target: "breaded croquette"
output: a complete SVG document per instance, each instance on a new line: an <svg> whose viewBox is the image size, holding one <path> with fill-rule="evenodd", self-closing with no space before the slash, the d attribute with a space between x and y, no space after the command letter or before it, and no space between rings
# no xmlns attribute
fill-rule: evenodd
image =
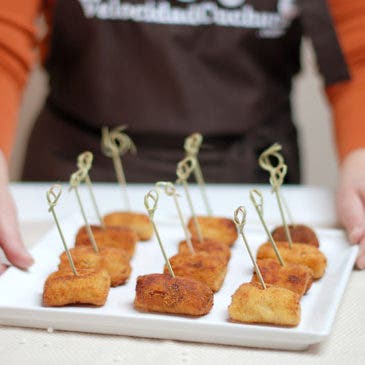
<svg viewBox="0 0 365 365"><path fill-rule="evenodd" d="M138 311L180 314L194 316L200 316L209 313L213 305L214 296L212 290L203 283L197 280L185 277L173 277L168 274L152 274L137 277L136 296L134 302L134 306Z"/></svg>
<svg viewBox="0 0 365 365"><path fill-rule="evenodd" d="M77 269L94 269L101 268L101 256L94 251L92 247L86 246L80 246L75 248L69 249L70 254L73 260L74 264ZM57 268L61 271L70 271L70 264L66 252L63 252L60 256L60 262Z"/></svg>
<svg viewBox="0 0 365 365"><path fill-rule="evenodd" d="M230 248L226 244L217 242L210 240L203 240L203 242L199 242L199 240L193 239L191 240L195 251L203 251L220 258L226 263L230 260L231 254ZM180 241L178 251L181 254L187 254L191 253L188 245L186 241Z"/></svg>
<svg viewBox="0 0 365 365"><path fill-rule="evenodd" d="M96 242L99 247L112 247L124 249L129 258L132 257L135 251L136 241L137 243L138 238L137 234L131 228L108 226L105 230L101 227L92 225L91 228ZM79 230L76 236L75 245L76 247L85 246L92 246L88 236L85 225L79 229Z"/></svg>
<svg viewBox="0 0 365 365"><path fill-rule="evenodd" d="M153 234L153 228L149 218L147 215L141 213L121 212L113 212L104 216L104 221L107 226L112 226L127 227L134 230L137 234L139 240L144 241L150 240Z"/></svg>
<svg viewBox="0 0 365 365"><path fill-rule="evenodd" d="M124 250L118 248L108 247L100 248L101 263L103 268L107 270L111 277L111 286L113 287L118 286L123 284L127 281L129 277L131 272L131 268L128 257L126 255Z"/></svg>
<svg viewBox="0 0 365 365"><path fill-rule="evenodd" d="M99 254L95 253L91 247L81 246L69 250L73 260L76 269L99 268L105 269L109 274L111 278L111 286L114 287L124 284L128 279L131 272L131 268L128 257L123 249L111 247L103 247L99 248ZM69 270L69 263L65 251L60 257L59 271L65 270Z"/></svg>
<svg viewBox="0 0 365 365"><path fill-rule="evenodd" d="M201 228L203 239L206 239L223 243L231 247L237 239L238 235L236 227L234 223L231 219L221 217L199 216L197 218ZM193 218L190 218L188 224L188 228L191 234L194 239L198 239L198 235L196 229Z"/></svg>
<svg viewBox="0 0 365 365"><path fill-rule="evenodd" d="M262 284L252 283L243 283L232 296L231 304L228 308L230 320L246 323L269 324L284 326L296 326L299 324L301 315L300 302L300 298L298 294L290 290L281 287L271 286L267 285L267 289L263 289Z"/></svg>
<svg viewBox="0 0 365 365"><path fill-rule="evenodd" d="M324 274L327 264L327 260L324 254L316 247L311 245L298 243L293 243L291 249L288 242L276 242L279 251L285 263L293 263L305 265L311 269L313 274L313 278L317 279L321 278ZM275 253L270 243L265 243L259 247L257 254L257 259L262 259L269 258L276 259Z"/></svg>
<svg viewBox="0 0 365 365"><path fill-rule="evenodd" d="M316 234L313 229L305 225L288 225L291 236L293 242L301 243L305 243L319 248L319 241ZM287 241L287 239L284 226L279 226L272 231L272 235L275 241Z"/></svg>
<svg viewBox="0 0 365 365"><path fill-rule="evenodd" d="M257 264L262 275L264 282L267 284L273 285L285 288L295 292L301 297L308 291L313 281L313 275L311 269L304 265L287 263L283 266L281 266L277 259L263 259L257 260ZM251 282L260 282L255 271L254 273Z"/></svg>
<svg viewBox="0 0 365 365"><path fill-rule="evenodd" d="M206 252L199 251L194 254L177 254L169 259L172 268L176 276L193 278L202 282L215 292L219 290L223 283L227 270L227 265L221 258L215 257ZM164 273L168 273L168 269L165 264Z"/></svg>
<svg viewBox="0 0 365 365"><path fill-rule="evenodd" d="M114 241L130 241L136 243L138 240L138 236L134 230L126 227L110 226L106 226L104 230L101 226L94 225L90 225L91 229L94 236L97 241L109 240ZM75 241L76 242L79 240L84 240L84 238L88 238L88 234L85 226L82 226L77 233ZM114 245L117 247L117 244Z"/></svg>
<svg viewBox="0 0 365 365"><path fill-rule="evenodd" d="M71 271L58 271L51 274L47 279L44 285L43 298L43 306L54 306L58 307L73 304L83 304L99 306L103 306L107 299L110 287L110 277L107 271L103 269L77 269L78 276Z"/></svg>

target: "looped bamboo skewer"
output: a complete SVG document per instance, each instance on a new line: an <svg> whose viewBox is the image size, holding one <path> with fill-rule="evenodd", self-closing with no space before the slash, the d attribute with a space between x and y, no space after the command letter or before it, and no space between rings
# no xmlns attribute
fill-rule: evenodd
<svg viewBox="0 0 365 365"><path fill-rule="evenodd" d="M111 130L107 127L102 127L102 152L108 157L113 157L114 154L119 154L117 155L122 156L128 152L130 152L133 154L137 153L137 148L133 141L124 131L126 130L127 126L119 126Z"/></svg>
<svg viewBox="0 0 365 365"><path fill-rule="evenodd" d="M170 275L175 278L175 275L172 268L166 253L163 245L156 225L154 219L154 215L157 209L157 205L159 197L159 194L157 190L153 189L152 189L145 195L144 200L144 204L149 216L150 220L152 224L162 253L169 271Z"/></svg>
<svg viewBox="0 0 365 365"><path fill-rule="evenodd" d="M255 260L249 245L246 237L244 233L244 227L246 223L246 220L247 214L246 210L242 205L235 210L234 215L234 221L239 232L242 238L248 252L256 273L260 281L263 288L264 289L266 289L266 285L261 273L261 272Z"/></svg>
<svg viewBox="0 0 365 365"><path fill-rule="evenodd" d="M46 196L49 207L48 211L50 212L55 208L62 193L62 189L61 185L57 184L55 184L51 186L51 188L47 191Z"/></svg>
<svg viewBox="0 0 365 365"><path fill-rule="evenodd" d="M284 164L279 165L274 169L272 171L271 175L277 175L277 171L279 170L278 176L280 183L280 187L281 187L282 184L287 172L287 165L283 163ZM290 210L287 204L285 197L281 192L280 188L278 188L277 190L280 198L280 200L284 207L286 213L289 219L290 224L294 226L294 221ZM279 183L274 181L274 187L272 183L273 188L274 190L275 186ZM271 176L270 178L270 184L271 182Z"/></svg>
<svg viewBox="0 0 365 365"><path fill-rule="evenodd" d="M278 143L274 143L274 144L261 153L260 157L259 158L259 164L261 168L271 173L272 170L284 164L285 162L283 157L281 153L279 152L282 150L282 146ZM273 167L272 161L271 163L270 157L275 157L277 160L277 165Z"/></svg>
<svg viewBox="0 0 365 365"><path fill-rule="evenodd" d="M164 181L160 181L155 184L157 188L159 188L163 190L167 196L175 196L179 197L180 195L178 194L176 189L173 183L171 182Z"/></svg>
<svg viewBox="0 0 365 365"><path fill-rule="evenodd" d="M100 223L101 227L105 230L105 224L98 207L94 193L92 183L89 174L90 168L91 170L93 159L93 154L89 151L85 151L78 156L77 161L77 166L82 172L85 176L84 180L88 188L89 192L94 208L96 214Z"/></svg>
<svg viewBox="0 0 365 365"><path fill-rule="evenodd" d="M192 254L196 254L187 228L184 219L179 202L178 201L178 196L179 196L176 191L176 189L173 183L171 182L165 182L161 181L156 183L156 187L158 188L162 188L167 196L169 196L173 198L175 205L177 211L179 216L180 222L184 232L186 241L190 251Z"/></svg>
<svg viewBox="0 0 365 365"><path fill-rule="evenodd" d="M212 217L212 210L208 198L206 190L205 183L202 171L200 165L199 161L198 156L203 139L202 135L199 133L194 133L185 139L184 148L186 152L187 157L191 157L195 159L195 163L194 174L196 180L200 188L204 204L208 215Z"/></svg>
<svg viewBox="0 0 365 365"><path fill-rule="evenodd" d="M239 233L243 233L244 225L245 227L247 217L247 213L246 209L242 206L239 206L234 212L234 219L233 219L239 232ZM240 216L241 214L241 218Z"/></svg>
<svg viewBox="0 0 365 365"><path fill-rule="evenodd" d="M176 174L178 178L175 183L182 183L187 181L191 174L193 172L196 165L195 159L189 156L187 157L186 157L178 163L176 171Z"/></svg>
<svg viewBox="0 0 365 365"><path fill-rule="evenodd" d="M145 195L144 200L144 204L150 217L153 218L156 210L159 197L158 191L154 189L152 189ZM151 204L150 202L152 202L152 206Z"/></svg>
<svg viewBox="0 0 365 365"><path fill-rule="evenodd" d="M88 173L92 166L93 159L93 155L92 152L88 151L86 151L78 155L77 160L77 167L80 169L84 170Z"/></svg>
<svg viewBox="0 0 365 365"><path fill-rule="evenodd" d="M122 189L124 197L125 204L128 211L130 211L131 207L130 202L127 191L127 185L124 171L122 163L121 156L128 152L135 153L137 152L135 144L127 134L123 132L126 128L126 126L120 126L110 130L106 127L102 127L102 143L101 145L103 154L108 157L112 158L115 171L118 181Z"/></svg>
<svg viewBox="0 0 365 365"><path fill-rule="evenodd" d="M259 190L255 189L251 189L253 190L250 190L250 199L254 206L266 233L272 246L279 261L282 266L284 266L284 262L282 258L274 240L267 226L263 216L263 198L262 194ZM258 204L255 195L259 197L260 200Z"/></svg>
<svg viewBox="0 0 365 365"><path fill-rule="evenodd" d="M275 143L261 154L259 158L259 164L262 168L270 173L270 183L272 187L272 190L275 194L281 217L290 249L292 246L292 239L291 235L285 216L283 208L281 192L280 188L283 183L285 177L287 172L287 166L284 161L284 159L280 152L282 147L279 144ZM277 160L277 166L273 165L270 159L273 155ZM284 206L287 210L290 219L291 215L286 204Z"/></svg>
<svg viewBox="0 0 365 365"><path fill-rule="evenodd" d="M77 171L72 174L71 174L69 183L70 183L69 191L76 188L84 181L85 177L85 171L80 169L77 170Z"/></svg>
<svg viewBox="0 0 365 365"><path fill-rule="evenodd" d="M191 213L198 236L199 242L203 242L203 238L200 225L197 218L192 201L189 191L187 181L190 175L194 171L195 165L195 159L191 157L186 157L177 164L176 174L178 178L175 182L182 184L186 195Z"/></svg>
<svg viewBox="0 0 365 365"><path fill-rule="evenodd" d="M277 167L273 170L272 171L270 178L270 183L272 187L272 191L274 192L279 190L281 187L283 183L285 177L287 173L287 166L288 165L284 164Z"/></svg>
<svg viewBox="0 0 365 365"><path fill-rule="evenodd" d="M96 253L100 253L97 245L89 223L88 222L86 215L80 196L78 188L80 184L85 178L85 171L79 169L74 173L71 175L70 180L70 189L68 190L74 190L76 195L77 201L82 215L88 236L93 248Z"/></svg>
<svg viewBox="0 0 365 365"><path fill-rule="evenodd" d="M194 156L198 155L199 151L203 141L203 138L201 134L199 133L193 133L185 139L184 146L184 148L189 155Z"/></svg>
<svg viewBox="0 0 365 365"><path fill-rule="evenodd" d="M259 160L259 164L263 169L267 171L271 174L275 169L280 167L285 164L284 158L281 153L282 147L279 143L275 143L260 154ZM292 225L294 225L294 221L290 210L285 200L280 191L279 190L279 195L282 202L284 206L286 212ZM273 165L270 159L270 156L276 158L277 162L276 166Z"/></svg>
<svg viewBox="0 0 365 365"><path fill-rule="evenodd" d="M56 184L51 186L51 188L47 191L46 196L49 207L48 211L51 212L61 238L62 243L64 247L69 263L74 275L78 275L77 271L74 264L73 260L68 248L61 228L56 214L55 212L55 208L62 193L62 188L60 185Z"/></svg>
<svg viewBox="0 0 365 365"><path fill-rule="evenodd" d="M283 164L283 165L279 166L274 170L272 170L270 178L270 183L272 187L272 190L275 194L281 217L284 227L286 235L289 245L290 248L292 248L292 239L290 231L287 223L282 204L282 201L280 193L280 189L286 175L287 171L287 165Z"/></svg>

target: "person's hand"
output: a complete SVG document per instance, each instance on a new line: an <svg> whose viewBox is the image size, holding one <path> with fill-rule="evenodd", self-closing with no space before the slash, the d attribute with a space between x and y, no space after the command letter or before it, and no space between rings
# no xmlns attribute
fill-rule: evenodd
<svg viewBox="0 0 365 365"><path fill-rule="evenodd" d="M340 168L339 184L337 194L337 212L340 221L348 233L348 238L352 244L359 244L359 253L356 264L359 269L365 269L365 148L355 150L348 155L343 162Z"/></svg>
<svg viewBox="0 0 365 365"><path fill-rule="evenodd" d="M25 248L21 239L17 220L17 216L15 206L8 188L8 181L7 166L5 160L1 151L0 152L0 248L2 248L8 260L14 265L22 269L26 269L34 263L32 258ZM0 274L6 270L7 266L0 262Z"/></svg>

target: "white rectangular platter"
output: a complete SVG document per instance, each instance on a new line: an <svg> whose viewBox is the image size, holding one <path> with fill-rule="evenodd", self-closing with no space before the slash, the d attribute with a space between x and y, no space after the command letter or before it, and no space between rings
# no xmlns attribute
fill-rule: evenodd
<svg viewBox="0 0 365 365"><path fill-rule="evenodd" d="M106 305L100 308L77 306L79 307L48 308L42 307L42 294L44 281L51 272L56 270L62 247L57 231L53 228L32 251L36 262L28 273L12 268L0 277L0 324L5 325L112 334L234 345L295 350L302 350L315 343L323 341L330 333L335 317L336 312L351 272L358 248L349 246L342 231L331 229L317 229L322 249L328 259L328 267L324 277L319 281L314 283L308 294L301 299L302 317L300 325L295 328L284 328L260 325L250 325L231 323L228 318L227 308L230 303L231 296L241 283L249 281L252 271L248 255L240 239L232 249L232 256L225 281L220 291L216 294L213 309L208 315L197 318L137 312L133 307L137 275L161 272L163 265L163 259L156 240L139 243L132 262L133 272L127 285L111 289ZM173 224L174 218L169 221L163 219L159 225L160 234L164 241L169 255L176 254L178 242L183 238L183 231L177 224ZM78 228L82 225L82 221L78 216L62 222L67 242L73 242ZM247 228L246 233L254 251L266 239L263 231L254 226Z"/></svg>

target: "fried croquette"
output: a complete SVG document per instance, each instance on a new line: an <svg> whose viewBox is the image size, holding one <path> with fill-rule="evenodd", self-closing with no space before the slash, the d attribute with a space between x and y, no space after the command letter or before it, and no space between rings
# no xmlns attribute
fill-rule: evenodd
<svg viewBox="0 0 365 365"><path fill-rule="evenodd" d="M313 229L305 225L288 225L291 236L293 242L301 243L305 243L319 248L319 241L316 234ZM272 235L275 241L287 241L287 239L284 226L279 226L272 231Z"/></svg>
<svg viewBox="0 0 365 365"><path fill-rule="evenodd" d="M92 269L101 268L101 256L94 251L92 247L84 246L80 246L80 247L69 249L70 254L73 260L75 267L81 269ZM66 271L70 270L70 266L66 252L63 252L60 256L60 262L57 268L61 271Z"/></svg>
<svg viewBox="0 0 365 365"><path fill-rule="evenodd" d="M47 279L44 285L43 298L43 306L53 306L57 307L74 304L86 304L98 306L103 306L107 299L110 287L110 276L106 270L102 269L77 269L78 276L71 271L58 271L51 274Z"/></svg>
<svg viewBox="0 0 365 365"><path fill-rule="evenodd" d="M131 272L131 268L128 257L123 249L111 247L101 247L98 254L90 247L81 246L76 248L70 249L70 253L72 257L76 269L101 268L105 269L109 274L111 278L111 286L114 287L124 284L128 279ZM71 269L70 268L66 253L64 252L60 257L59 271Z"/></svg>
<svg viewBox="0 0 365 365"><path fill-rule="evenodd" d="M153 228L149 218L147 215L141 213L121 212L113 212L104 216L104 221L107 226L112 226L127 227L134 230L138 236L139 240L144 241L150 240L153 234Z"/></svg>
<svg viewBox="0 0 365 365"><path fill-rule="evenodd" d="M311 269L304 265L287 263L283 266L281 266L277 259L263 259L261 260L257 260L257 264L259 268L265 283L285 288L295 292L301 297L308 291L313 281L313 275ZM259 283L259 279L255 271L254 273L251 282L255 282Z"/></svg>
<svg viewBox="0 0 365 365"><path fill-rule="evenodd" d="M176 276L185 277L189 277L200 281L207 285L213 292L217 292L222 286L227 270L227 265L222 259L215 257L206 252L199 251L194 254L177 254L169 259L172 268ZM164 273L168 273L168 269L165 264Z"/></svg>
<svg viewBox="0 0 365 365"><path fill-rule="evenodd" d="M118 286L123 284L127 281L129 277L131 272L131 268L128 257L126 255L124 250L118 248L108 247L102 247L100 249L101 263L103 268L107 270L111 277L111 286L113 287Z"/></svg>
<svg viewBox="0 0 365 365"><path fill-rule="evenodd" d="M131 229L124 227L120 227L108 226L105 230L101 227L92 225L91 228L96 242L99 247L112 247L124 249L129 258L132 257L135 251L135 248L138 238L137 234ZM88 236L85 225L79 229L79 230L76 236L75 245L76 247L85 246L92 246Z"/></svg>
<svg viewBox="0 0 365 365"><path fill-rule="evenodd" d="M229 315L231 320L245 323L268 324L283 326L296 326L299 324L301 315L300 302L300 298L298 294L290 290L280 287L267 285L267 289L263 289L261 284L253 283L243 283L232 296L232 301L228 308Z"/></svg>
<svg viewBox="0 0 365 365"><path fill-rule="evenodd" d="M285 263L292 263L305 265L311 269L313 274L313 278L317 279L321 278L324 274L327 264L327 260L324 254L316 247L311 245L299 243L293 243L292 248L290 248L288 242L276 242L279 251ZM275 253L270 243L265 243L260 246L257 255L257 259L262 259L269 258L276 259Z"/></svg>
<svg viewBox="0 0 365 365"><path fill-rule="evenodd" d="M199 216L197 218L201 228L203 239L206 239L223 243L231 247L237 239L238 235L236 227L234 223L231 219L221 217ZM198 235L196 229L193 218L190 218L188 224L188 228L191 234L194 239L198 239Z"/></svg>
<svg viewBox="0 0 365 365"><path fill-rule="evenodd" d="M221 258L226 264L230 260L231 254L230 248L226 244L204 239L202 243L198 241L200 240L192 239L192 244L195 251L203 251L208 253L213 256ZM178 251L181 254L187 254L191 253L188 245L186 241L180 241Z"/></svg>
<svg viewBox="0 0 365 365"><path fill-rule="evenodd" d="M173 277L168 274L152 274L137 277L136 296L134 302L134 306L138 311L180 314L194 316L201 316L209 313L213 305L214 296L212 290L202 282L191 278L183 277Z"/></svg>

